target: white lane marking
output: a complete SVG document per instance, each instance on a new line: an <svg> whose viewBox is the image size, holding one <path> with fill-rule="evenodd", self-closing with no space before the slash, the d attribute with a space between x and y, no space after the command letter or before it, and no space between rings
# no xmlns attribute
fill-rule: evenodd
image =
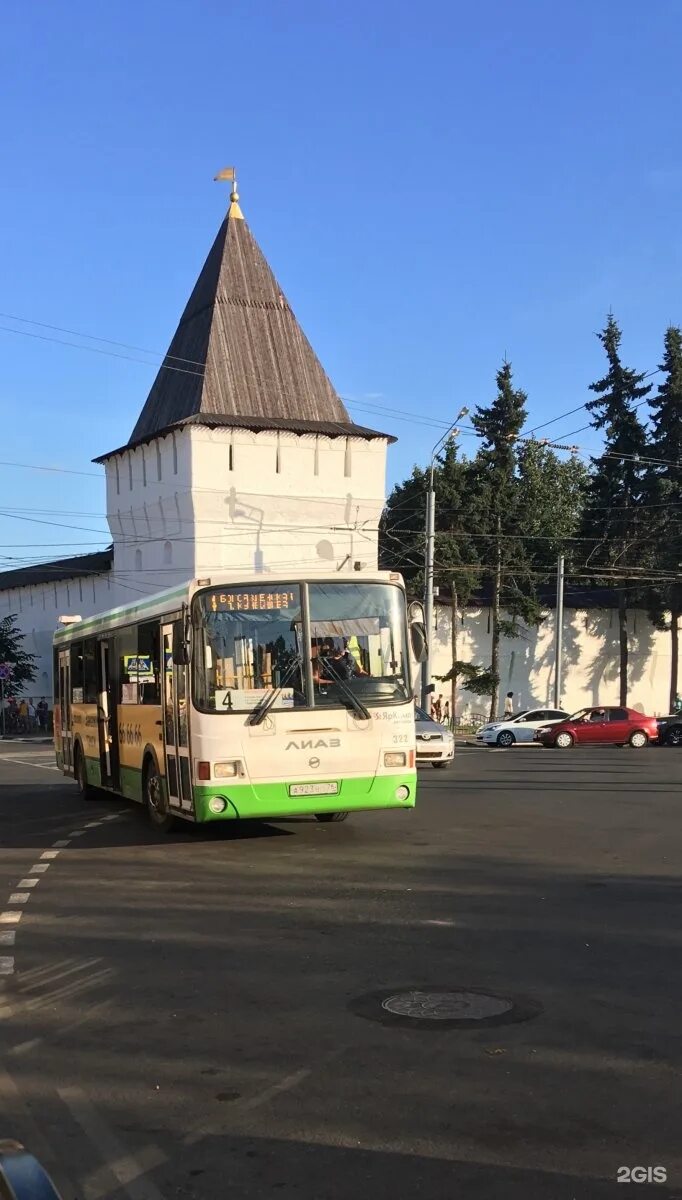
<svg viewBox="0 0 682 1200"><path fill-rule="evenodd" d="M22 915L21 911L6 910L0 913L0 924L5 924L9 925L14 924L18 924L21 919Z"/></svg>
<svg viewBox="0 0 682 1200"><path fill-rule="evenodd" d="M5 756L0 756L0 763L8 760L13 763L19 765L24 765L30 767L62 773L55 765L48 765L40 763L28 761L21 759L4 755Z"/></svg>
<svg viewBox="0 0 682 1200"><path fill-rule="evenodd" d="M17 886L21 889L34 888L39 882L39 878L24 878L19 881Z"/></svg>
<svg viewBox="0 0 682 1200"><path fill-rule="evenodd" d="M2 956L0 959L0 975L11 975L14 971L14 957L10 956Z"/></svg>
<svg viewBox="0 0 682 1200"><path fill-rule="evenodd" d="M15 892L10 894L8 902L11 904L25 904L29 900L31 893L27 891L23 891L21 892Z"/></svg>
<svg viewBox="0 0 682 1200"><path fill-rule="evenodd" d="M0 945L15 945L16 931L12 929L8 930L0 930Z"/></svg>
<svg viewBox="0 0 682 1200"><path fill-rule="evenodd" d="M23 991L30 991L64 978L77 972L87 970L100 964L103 960L99 957L81 962L75 962L69 959L55 964L33 969L22 973Z"/></svg>
<svg viewBox="0 0 682 1200"><path fill-rule="evenodd" d="M113 1131L101 1117L79 1087L58 1088L58 1093L92 1144L100 1153L104 1162L104 1169L109 1171L132 1200L163 1200L162 1194L151 1180L144 1177L146 1171L167 1159L157 1147L145 1147L139 1157L129 1154L118 1140ZM88 1200L97 1200L107 1192L87 1192ZM150 1156L154 1159L153 1165Z"/></svg>
<svg viewBox="0 0 682 1200"><path fill-rule="evenodd" d="M110 998L92 1005L75 1020L60 1026L60 1037L77 1029L81 1029L84 1025L96 1017L100 1017L111 1009L113 1002ZM24 1056L45 1042L45 1038L38 1037L18 1044L9 1049L7 1053L16 1056Z"/></svg>
<svg viewBox="0 0 682 1200"><path fill-rule="evenodd" d="M71 838L79 837L84 835L86 831L86 830L82 829L74 831L70 834Z"/></svg>
<svg viewBox="0 0 682 1200"><path fill-rule="evenodd" d="M70 843L70 839L63 839L54 842L53 845L54 848L63 848L67 847Z"/></svg>
<svg viewBox="0 0 682 1200"><path fill-rule="evenodd" d="M250 1111L266 1103L272 1098L282 1092L288 1091L295 1087L312 1073L312 1068L303 1068L287 1076L277 1083L265 1089L256 1095L236 1105L241 1112Z"/></svg>
<svg viewBox="0 0 682 1200"><path fill-rule="evenodd" d="M31 1010L36 1010L47 1005L51 1005L60 1000L70 998L102 985L105 981L113 977L115 973L112 968L106 968L89 976L73 980L69 983L60 988L55 988L50 991L26 1001L26 1009Z"/></svg>
<svg viewBox="0 0 682 1200"><path fill-rule="evenodd" d="M32 875L45 873L47 871L50 864L48 863L38 863L33 865L30 869L30 874Z"/></svg>
<svg viewBox="0 0 682 1200"><path fill-rule="evenodd" d="M59 850L46 850L40 855L41 860L52 860L57 858L60 852Z"/></svg>
<svg viewBox="0 0 682 1200"><path fill-rule="evenodd" d="M100 822L99 820L95 821L94 821L86 823L85 828L86 830L91 828L95 828L99 826Z"/></svg>
<svg viewBox="0 0 682 1200"><path fill-rule="evenodd" d="M109 821L118 819L123 814L117 813L111 813L102 817L101 820L105 821Z"/></svg>

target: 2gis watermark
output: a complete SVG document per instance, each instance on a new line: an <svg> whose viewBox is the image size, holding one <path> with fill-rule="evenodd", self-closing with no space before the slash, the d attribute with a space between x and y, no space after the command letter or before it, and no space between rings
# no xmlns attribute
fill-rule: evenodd
<svg viewBox="0 0 682 1200"><path fill-rule="evenodd" d="M665 1183L667 1180L667 1169L662 1166L647 1166L637 1165L632 1167L626 1166L619 1167L617 1171L617 1183Z"/></svg>

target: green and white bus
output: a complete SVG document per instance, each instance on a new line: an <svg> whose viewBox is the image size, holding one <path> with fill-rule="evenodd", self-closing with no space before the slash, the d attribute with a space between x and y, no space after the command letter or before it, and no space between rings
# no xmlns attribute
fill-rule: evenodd
<svg viewBox="0 0 682 1200"><path fill-rule="evenodd" d="M322 821L343 820L351 811L411 807L415 804L415 683L426 645L421 605L408 606L401 576L388 572L362 573L347 579L292 575L279 579L214 574L88 619L70 617L55 635L55 748L59 767L76 780L85 798L101 788L146 804L154 826L167 831L178 818L196 822L244 818L272 819L311 813Z"/></svg>

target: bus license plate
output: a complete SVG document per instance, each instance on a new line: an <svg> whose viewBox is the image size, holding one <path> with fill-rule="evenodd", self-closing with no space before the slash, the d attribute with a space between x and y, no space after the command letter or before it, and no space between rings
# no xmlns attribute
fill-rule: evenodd
<svg viewBox="0 0 682 1200"><path fill-rule="evenodd" d="M333 795L338 794L338 782L329 782L327 783L317 782L315 783L310 783L290 785L289 790L290 796L325 795Z"/></svg>

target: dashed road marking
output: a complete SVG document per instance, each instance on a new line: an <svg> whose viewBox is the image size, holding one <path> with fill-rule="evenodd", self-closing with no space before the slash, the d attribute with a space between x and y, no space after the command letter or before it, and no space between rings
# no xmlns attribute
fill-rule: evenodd
<svg viewBox="0 0 682 1200"><path fill-rule="evenodd" d="M22 911L10 910L6 910L0 913L0 924L8 925L17 924L20 922L22 915Z"/></svg>
<svg viewBox="0 0 682 1200"><path fill-rule="evenodd" d="M2 956L0 959L0 975L11 975L14 971L14 957L10 956Z"/></svg>
<svg viewBox="0 0 682 1200"><path fill-rule="evenodd" d="M31 893L27 891L23 891L21 892L15 892L10 894L8 903L12 904L25 904L29 900Z"/></svg>
<svg viewBox="0 0 682 1200"><path fill-rule="evenodd" d="M70 839L63 839L54 842L53 845L54 848L63 848L67 847L70 843Z"/></svg>
<svg viewBox="0 0 682 1200"><path fill-rule="evenodd" d="M47 871L50 864L48 863L37 863L32 866L29 870L30 875L41 874L45 873Z"/></svg>
<svg viewBox="0 0 682 1200"><path fill-rule="evenodd" d="M52 850L45 850L40 856L41 860L52 860L57 858L60 852L59 850Z"/></svg>
<svg viewBox="0 0 682 1200"><path fill-rule="evenodd" d="M0 945L15 945L16 932L13 928L8 930L0 930Z"/></svg>
<svg viewBox="0 0 682 1200"><path fill-rule="evenodd" d="M19 881L17 886L21 889L34 888L39 882L39 878L24 878Z"/></svg>

